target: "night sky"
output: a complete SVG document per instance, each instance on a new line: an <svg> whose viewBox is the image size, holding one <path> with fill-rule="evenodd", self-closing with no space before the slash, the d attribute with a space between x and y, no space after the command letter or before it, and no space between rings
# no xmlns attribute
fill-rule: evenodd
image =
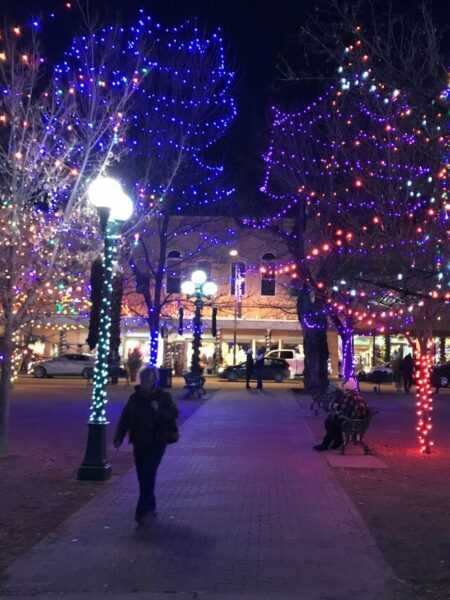
<svg viewBox="0 0 450 600"><path fill-rule="evenodd" d="M220 148L226 164L233 173L240 195L247 196L255 194L261 180L262 172L261 154L267 147L269 108L272 103L283 105L288 96L290 106L293 102L301 106L311 97L311 89L301 85L290 89L273 89L277 74L276 64L280 52L296 61L296 48L292 39L309 12L315 8L316 0L90 0L91 10L99 15L102 22L114 21L117 15L122 21L133 20L139 8L143 8L164 25L175 25L188 18L198 17L199 23L207 29L218 26L222 28L230 62L237 74L235 92L238 110L238 117ZM65 2L58 0L0 0L3 15L7 14L22 21L40 13L44 16L46 41L49 53L60 54L78 28L77 10L74 1L72 10L65 9ZM449 9L442 0L434 0L433 5L440 23L449 20ZM411 1L396 0L401 9L408 10ZM52 20L47 16L52 12L56 14Z"/></svg>

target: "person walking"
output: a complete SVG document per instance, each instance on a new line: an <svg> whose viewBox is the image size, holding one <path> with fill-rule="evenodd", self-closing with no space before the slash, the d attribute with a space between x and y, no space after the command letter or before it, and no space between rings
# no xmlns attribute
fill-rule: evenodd
<svg viewBox="0 0 450 600"><path fill-rule="evenodd" d="M414 362L411 354L407 354L403 359L400 366L400 371L402 376L404 389L405 393L409 394L411 387L413 383L414 367Z"/></svg>
<svg viewBox="0 0 450 600"><path fill-rule="evenodd" d="M256 355L256 358L254 362L254 370L257 382L256 389L262 389L263 387L262 380L263 376L264 356L264 347L260 347Z"/></svg>
<svg viewBox="0 0 450 600"><path fill-rule="evenodd" d="M402 387L402 379L401 366L402 360L400 356L395 356L391 362L391 366L393 374L393 381L395 385L397 391L400 392Z"/></svg>
<svg viewBox="0 0 450 600"><path fill-rule="evenodd" d="M116 449L120 448L127 431L129 435L129 442L134 446L134 459L139 486L139 497L135 512L135 519L138 525L143 525L150 514L156 512L156 502L154 490L157 471L165 451L167 444L178 440L178 432L175 421L178 415L178 410L169 393L160 389L159 384L159 370L155 367L146 367L140 374L140 385L135 386L135 391L130 397L122 413L116 429L113 444Z"/></svg>
<svg viewBox="0 0 450 600"><path fill-rule="evenodd" d="M250 383L250 379L253 373L254 366L253 353L251 349L250 348L247 352L246 357L246 389L251 389Z"/></svg>

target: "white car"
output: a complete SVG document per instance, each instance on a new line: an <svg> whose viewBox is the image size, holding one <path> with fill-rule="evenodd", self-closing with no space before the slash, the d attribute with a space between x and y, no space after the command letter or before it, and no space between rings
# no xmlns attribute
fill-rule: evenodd
<svg viewBox="0 0 450 600"><path fill-rule="evenodd" d="M35 362L32 366L32 372L35 378L43 378L56 375L65 376L81 376L85 378L89 377L95 364L95 357L90 355L78 354L64 354L56 358Z"/></svg>
<svg viewBox="0 0 450 600"><path fill-rule="evenodd" d="M273 358L284 359L289 365L290 372L292 377L303 375L304 367L304 359L299 353L294 350L290 349L282 349L280 350L273 350L268 352L265 356L267 358Z"/></svg>

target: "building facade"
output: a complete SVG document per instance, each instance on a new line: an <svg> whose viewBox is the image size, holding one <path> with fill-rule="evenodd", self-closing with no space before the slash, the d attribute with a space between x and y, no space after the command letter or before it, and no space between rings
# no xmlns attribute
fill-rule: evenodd
<svg viewBox="0 0 450 600"><path fill-rule="evenodd" d="M163 281L158 364L172 367L177 374L189 369L193 342L192 325L194 313L194 303L181 293L181 283L190 277L194 270L201 269L218 287L218 295L204 302L201 360L205 368L212 372L220 365L244 362L247 349L294 349L303 356L302 333L296 313L295 275L287 269L281 273L273 274L280 264L286 264L289 259L282 244L265 231L239 228L233 220L219 217L202 221L197 228L195 224L182 235L171 235L166 248L165 271ZM88 326L86 318L63 316L54 316L31 324L27 333L29 345L37 355L49 357L65 351L88 352L86 342ZM124 308L122 322L121 356L125 363L129 353L138 346L141 350L145 361L148 357L150 334L146 319L146 307L141 290L136 291L136 281L132 271L126 265L124 271L125 283ZM355 356L358 369L388 361L393 353L403 355L411 350L408 341L403 335L375 336L365 335L365 331L359 331L354 340ZM340 345L337 333L330 327L328 334L331 374L339 374ZM443 323L436 331L436 345L437 359L441 360L450 354L448 334ZM158 232L147 232L150 246L157 247L152 241ZM216 314L216 332L213 328L213 310ZM152 277L148 278L148 285L152 287ZM180 321L180 309L182 309L182 327ZM205 237L212 242L205 244Z"/></svg>

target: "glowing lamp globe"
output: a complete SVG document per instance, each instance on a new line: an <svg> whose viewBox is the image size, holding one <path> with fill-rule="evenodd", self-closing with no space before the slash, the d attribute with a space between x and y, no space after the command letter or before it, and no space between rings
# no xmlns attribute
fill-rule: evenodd
<svg viewBox="0 0 450 600"><path fill-rule="evenodd" d="M122 192L121 196L115 200L111 207L110 213L109 220L116 221L126 221L130 218L132 214L134 209L132 200L124 193Z"/></svg>
<svg viewBox="0 0 450 600"><path fill-rule="evenodd" d="M202 292L207 296L212 296L216 294L218 289L217 285L213 282L212 281L207 281L203 286L202 288Z"/></svg>
<svg viewBox="0 0 450 600"><path fill-rule="evenodd" d="M207 276L205 272L201 270L197 270L192 273L191 279L192 281L195 285L202 285L206 282L207 278Z"/></svg>
<svg viewBox="0 0 450 600"><path fill-rule="evenodd" d="M87 192L89 201L92 205L98 208L107 208L111 210L114 204L122 199L123 193L120 183L114 179L109 177L98 177L89 184Z"/></svg>
<svg viewBox="0 0 450 600"><path fill-rule="evenodd" d="M181 286L181 290L183 294L187 295L191 295L195 294L195 284L191 281L184 281Z"/></svg>

